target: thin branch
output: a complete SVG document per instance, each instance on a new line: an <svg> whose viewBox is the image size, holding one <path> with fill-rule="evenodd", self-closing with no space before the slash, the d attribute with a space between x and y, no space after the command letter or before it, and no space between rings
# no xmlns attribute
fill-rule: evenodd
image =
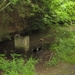
<svg viewBox="0 0 75 75"><path fill-rule="evenodd" d="M0 9L0 11L4 10L5 8L11 4L11 3L10 1L7 5Z"/></svg>
<svg viewBox="0 0 75 75"><path fill-rule="evenodd" d="M4 0L2 4L1 3L0 8L5 4L7 0Z"/></svg>
<svg viewBox="0 0 75 75"><path fill-rule="evenodd" d="M50 62L52 58L53 57L54 53L51 53L49 60Z"/></svg>

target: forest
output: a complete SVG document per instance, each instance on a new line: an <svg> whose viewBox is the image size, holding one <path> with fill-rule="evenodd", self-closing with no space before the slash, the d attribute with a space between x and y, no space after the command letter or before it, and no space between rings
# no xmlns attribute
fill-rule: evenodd
<svg viewBox="0 0 75 75"><path fill-rule="evenodd" d="M0 75L75 75L75 0L0 0ZM24 48L23 43L24 44L24 38L26 35L29 36L30 40L30 45L28 47L30 46L29 51L20 53L16 52L16 50L14 46L14 35L15 37L17 33L18 34L21 35L18 37L22 37L20 41L19 39L18 45L19 44L18 46L23 46Z"/></svg>

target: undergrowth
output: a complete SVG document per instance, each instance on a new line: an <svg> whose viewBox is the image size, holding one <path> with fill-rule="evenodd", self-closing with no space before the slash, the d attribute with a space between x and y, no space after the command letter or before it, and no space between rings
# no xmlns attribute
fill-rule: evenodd
<svg viewBox="0 0 75 75"><path fill-rule="evenodd" d="M60 62L62 61L63 62L67 62L73 64L75 64L75 32L71 30L67 29L69 28L63 27L58 27L56 30L56 31L53 36L55 37L55 42L51 45L50 50L54 51L55 54L54 55L51 61L47 63L51 66L54 65L55 65Z"/></svg>
<svg viewBox="0 0 75 75"><path fill-rule="evenodd" d="M26 61L22 58L19 58L15 59L14 57L14 59L10 61L11 60L6 60L6 59L1 57L0 60L0 68L3 72L3 75L37 75L35 74L35 70L34 66L37 62L37 61L31 58L28 58L30 59Z"/></svg>

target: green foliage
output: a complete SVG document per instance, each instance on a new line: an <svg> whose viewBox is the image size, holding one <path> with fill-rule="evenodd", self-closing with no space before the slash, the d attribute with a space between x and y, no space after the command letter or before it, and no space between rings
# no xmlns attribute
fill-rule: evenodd
<svg viewBox="0 0 75 75"><path fill-rule="evenodd" d="M29 24L28 22L29 28L29 30L34 30L45 29L45 25L43 19L43 14L39 13L35 13L35 15L29 18Z"/></svg>
<svg viewBox="0 0 75 75"><path fill-rule="evenodd" d="M64 0L61 5L60 3L60 9L56 10L55 10L57 14L58 17L59 15L59 19L57 20L61 19L60 20L65 22L66 21L75 20L75 19L71 17L74 17L75 11L74 12L75 2L69 0L69 1L64 2ZM64 10L64 14L63 12Z"/></svg>
<svg viewBox="0 0 75 75"><path fill-rule="evenodd" d="M32 20L28 20L29 22L30 29L35 29L33 30L38 29L44 29L48 27L51 27L53 25L63 24L64 25L66 23L71 23L72 20L75 20L74 16L75 12L74 7L75 9L75 2L71 0L67 1L69 0L66 1L62 0L51 0L53 1L49 0L47 1L45 0L41 0L39 3L37 0L38 7L41 9L36 12L38 13L33 12L35 13L34 16L33 15L30 19ZM38 16L36 16L37 14ZM39 12L39 15L38 14Z"/></svg>
<svg viewBox="0 0 75 75"><path fill-rule="evenodd" d="M11 40L11 39L10 35L5 32L0 32L0 41L2 41L2 38L6 38L10 40Z"/></svg>
<svg viewBox="0 0 75 75"><path fill-rule="evenodd" d="M75 54L75 32L71 30L67 29L69 28L63 27L58 27L56 30L55 35L54 33L55 41L53 45L51 45L51 51L52 49L55 53L54 57L52 59L50 63L49 61L50 66L51 64L54 65L61 61L65 62L69 62L70 63L75 64L75 56L74 58Z"/></svg>
<svg viewBox="0 0 75 75"><path fill-rule="evenodd" d="M12 4L16 4L18 1L19 0L9 0Z"/></svg>
<svg viewBox="0 0 75 75"><path fill-rule="evenodd" d="M53 10L49 12L52 13L52 15L54 17L54 19L56 22L62 21L62 22L68 22L68 21L71 21L72 19L74 19L73 17L74 17L75 11L74 9L75 9L75 1L72 0L66 0L65 2L64 0L53 0L48 2L47 4L49 4L49 5L47 5L49 7L50 10ZM50 5L50 6L49 5ZM53 19L53 18L52 19Z"/></svg>
<svg viewBox="0 0 75 75"><path fill-rule="evenodd" d="M32 30L45 29L48 27L51 27L53 25L58 25L58 23L60 24L64 23L63 24L67 23L71 23L72 20L75 20L75 9L74 11L75 7L75 1L73 0L64 0L66 1L62 0L39 0L41 1L35 0L9 0L5 2L4 1L4 5L3 2L3 0L1 0L0 4L2 9L2 6L6 6L6 8L0 12L0 15L2 15L1 18L1 24L3 25L7 24L5 25L17 25L15 24L19 25L18 24L22 25L22 26L26 24L27 25L29 30ZM9 4L7 7L6 5L9 3ZM2 3L3 5L1 5Z"/></svg>
<svg viewBox="0 0 75 75"><path fill-rule="evenodd" d="M47 64L50 66L54 66L58 64L59 60L57 58L53 57L52 56L52 60L50 62L49 60Z"/></svg>
<svg viewBox="0 0 75 75"><path fill-rule="evenodd" d="M34 66L37 61L32 59L31 57L26 63L25 63L24 59L20 58L18 59L14 59L11 61L7 60L3 58L0 58L0 69L5 72L4 73L3 75L35 75L35 70Z"/></svg>

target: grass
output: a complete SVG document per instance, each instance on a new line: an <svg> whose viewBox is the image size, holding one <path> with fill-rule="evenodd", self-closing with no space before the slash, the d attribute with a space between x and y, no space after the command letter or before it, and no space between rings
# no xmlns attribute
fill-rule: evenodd
<svg viewBox="0 0 75 75"><path fill-rule="evenodd" d="M53 36L55 37L55 40L53 44L51 45L50 50L52 50L56 53L55 54L50 62L47 63L51 66L52 65L56 65L58 63L62 61L63 62L67 62L73 64L75 64L75 32L71 30L67 29L69 28L63 27L58 27L56 30L56 31Z"/></svg>
<svg viewBox="0 0 75 75"><path fill-rule="evenodd" d="M14 59L10 61L11 60L6 60L6 59L1 57L0 60L0 68L3 72L3 75L37 75L35 74L35 70L34 66L37 62L37 61L31 58L28 58L30 59L26 61L22 58L17 58L15 59L14 57Z"/></svg>

